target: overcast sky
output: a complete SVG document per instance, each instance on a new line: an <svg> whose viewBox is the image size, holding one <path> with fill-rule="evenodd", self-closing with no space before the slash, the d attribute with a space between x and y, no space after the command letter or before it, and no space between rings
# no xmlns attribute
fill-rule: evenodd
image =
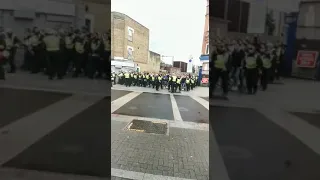
<svg viewBox="0 0 320 180"><path fill-rule="evenodd" d="M112 11L115 11L126 14L148 28L150 32L149 49L162 55L167 56L174 56L175 61L176 60L188 62L190 56L193 56L194 62L198 62L201 52L205 18L206 4L206 0L112 0ZM172 57L163 59L168 63L171 62Z"/></svg>

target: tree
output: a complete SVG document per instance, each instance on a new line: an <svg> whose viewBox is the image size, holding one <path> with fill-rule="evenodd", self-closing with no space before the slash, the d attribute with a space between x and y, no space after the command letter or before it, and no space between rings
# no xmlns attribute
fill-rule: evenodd
<svg viewBox="0 0 320 180"><path fill-rule="evenodd" d="M271 11L267 13L266 16L266 23L265 21L267 33L269 35L273 35L275 28L275 21L273 17L273 12Z"/></svg>

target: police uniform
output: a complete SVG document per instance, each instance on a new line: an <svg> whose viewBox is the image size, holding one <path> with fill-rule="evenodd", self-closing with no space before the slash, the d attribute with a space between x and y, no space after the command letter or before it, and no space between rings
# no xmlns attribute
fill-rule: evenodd
<svg viewBox="0 0 320 180"><path fill-rule="evenodd" d="M88 67L89 73L88 71L89 78L93 79L94 77L98 77L102 75L101 57L102 53L101 49L102 47L102 43L100 39L96 36L91 40L90 47L90 58L88 63ZM98 71L98 76L95 76L95 75Z"/></svg>
<svg viewBox="0 0 320 180"><path fill-rule="evenodd" d="M106 78L108 78L110 76L111 66L110 55L111 57L111 43L110 38L108 34L105 34L104 38L103 39L103 44L104 48L103 55L103 65L104 69L103 70Z"/></svg>
<svg viewBox="0 0 320 180"><path fill-rule="evenodd" d="M73 77L78 77L81 72L82 66L85 60L85 45L86 43L84 38L82 37L76 37L74 43L75 50L75 54L74 61L75 71L73 75Z"/></svg>
<svg viewBox="0 0 320 180"><path fill-rule="evenodd" d="M31 70L32 73L37 73L40 71L41 61L41 43L42 37L37 29L34 29L34 31L31 36L29 40L29 48L31 56L30 58Z"/></svg>
<svg viewBox="0 0 320 180"><path fill-rule="evenodd" d="M131 86L130 81L130 73L126 72L124 75L125 79L125 86L128 87L129 86L130 87Z"/></svg>
<svg viewBox="0 0 320 180"><path fill-rule="evenodd" d="M24 59L22 67L22 69L27 70L31 70L30 65L31 56L30 43L31 34L28 29L24 37L24 44L23 42L24 48Z"/></svg>
<svg viewBox="0 0 320 180"><path fill-rule="evenodd" d="M9 62L10 69L9 73L15 73L16 70L15 57L17 49L17 45L19 42L18 38L14 35L13 34L11 30L7 30L6 36L5 39L6 45L6 49L10 54L8 58L8 62Z"/></svg>
<svg viewBox="0 0 320 180"><path fill-rule="evenodd" d="M178 88L180 93L181 91L181 79L182 78L178 77L176 82L177 90Z"/></svg>
<svg viewBox="0 0 320 180"><path fill-rule="evenodd" d="M1 34L0 36L0 80L5 80L5 73L4 66L7 62L8 58L9 58L10 54L6 49L6 43L4 37L1 37Z"/></svg>
<svg viewBox="0 0 320 180"><path fill-rule="evenodd" d="M228 92L228 77L227 68L226 63L227 65L228 60L225 56L224 51L224 49L220 47L220 48L217 49L217 52L212 54L211 59L212 63L209 63L213 65L212 66L210 76L212 73L212 77L209 78L212 79L212 83L210 83L210 89L213 91L209 93L210 98L214 92L217 82L218 82L220 78L222 82L223 95L226 96ZM192 83L192 79L190 79L190 86L192 90L193 88Z"/></svg>
<svg viewBox="0 0 320 180"><path fill-rule="evenodd" d="M74 66L75 64L75 35L73 33L69 32L69 34L64 37L64 44L65 46L63 54L64 54L65 58L64 71L67 73L69 69L71 62Z"/></svg>
<svg viewBox="0 0 320 180"><path fill-rule="evenodd" d="M190 82L191 84L189 77L187 77L186 79L186 83L185 81L186 85L187 91L190 91Z"/></svg>
<svg viewBox="0 0 320 180"><path fill-rule="evenodd" d="M49 29L48 30L48 35L43 38L43 43L44 41L47 56L48 64L48 69L47 71L49 79L52 80L57 74L59 80L63 78L64 71L63 60L60 55L61 43L61 38L56 35L55 35L53 30Z"/></svg>
<svg viewBox="0 0 320 180"><path fill-rule="evenodd" d="M260 68L261 70L261 61L260 57L256 54L254 48L252 47L250 47L247 55L244 62L244 67L246 71L246 80L247 90L248 94L254 94L257 92L259 73Z"/></svg>
<svg viewBox="0 0 320 180"><path fill-rule="evenodd" d="M268 52L263 52L265 51L261 52L262 68L261 77L260 77L262 89L265 90L267 89L267 87L270 75L270 71L272 66L272 57L270 53Z"/></svg>
<svg viewBox="0 0 320 180"><path fill-rule="evenodd" d="M171 91L172 93L176 92L176 86L177 76L173 75L171 78Z"/></svg>

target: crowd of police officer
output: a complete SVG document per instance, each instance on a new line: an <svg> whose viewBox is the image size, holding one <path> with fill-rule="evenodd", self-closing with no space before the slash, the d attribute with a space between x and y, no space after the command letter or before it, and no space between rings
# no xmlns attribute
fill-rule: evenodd
<svg viewBox="0 0 320 180"><path fill-rule="evenodd" d="M8 63L10 67L10 71L7 73L16 73L16 68L15 57L17 48L23 46L25 50L22 68L23 69L33 74L42 72L46 74L51 81L56 77L59 79L63 79L69 73L75 78L81 75L86 76L91 79L99 79L101 78L110 79L111 69L110 63L111 47L110 31L103 34L95 33L89 33L84 27L82 30L70 28L68 29L59 29L57 30L48 28L44 30L35 27L32 29L27 29L23 40L19 40L12 32L10 29L0 32L0 60L2 59L0 66L0 79L5 79L3 66Z"/></svg>
<svg viewBox="0 0 320 180"><path fill-rule="evenodd" d="M115 73L113 72L111 76L111 77L113 84L120 83L118 84L124 85L127 87L134 86L155 88L158 92L160 88L167 88L169 92L173 93L180 92L183 90L188 91L193 90L197 85L198 87L198 77L190 74L182 76L178 76L173 73L171 74L166 74L158 73L160 74L153 73L143 72L145 73L135 72L123 72Z"/></svg>
<svg viewBox="0 0 320 180"><path fill-rule="evenodd" d="M253 39L243 39L231 40L219 38L214 39L214 48L211 55L210 72L210 97L212 97L217 84L220 80L223 93L222 97L226 97L230 89L230 86L239 90L244 90L249 94L257 94L259 85L264 92L267 88L269 83L280 80L282 62L285 49L285 45L278 42L274 44L267 42L260 41L258 37L254 37Z"/></svg>

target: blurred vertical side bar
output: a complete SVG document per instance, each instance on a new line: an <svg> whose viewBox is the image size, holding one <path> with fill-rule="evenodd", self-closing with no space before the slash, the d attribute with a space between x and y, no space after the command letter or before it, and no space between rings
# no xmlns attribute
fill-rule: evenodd
<svg viewBox="0 0 320 180"><path fill-rule="evenodd" d="M229 1L227 0L207 0L207 15L206 17L209 24L208 29L208 33L204 35L207 36L209 41L209 47L206 51L207 56L206 58L202 57L200 58L201 60L206 59L208 62L208 71L209 85L212 78L211 70L213 65L210 58L211 57L210 53L212 52L214 46L214 39L218 37L224 36L227 32L228 28L228 23L227 16L228 14L227 9ZM215 136L213 124L214 115L210 109L215 107L210 105L209 112L210 127L209 138L210 142L209 149L210 164L209 165L210 170L209 179L230 180L226 167L217 142ZM206 74L204 70L205 66L203 64L202 69L202 74ZM209 93L213 93L212 92L210 87ZM210 102L213 100L211 99L208 101Z"/></svg>

